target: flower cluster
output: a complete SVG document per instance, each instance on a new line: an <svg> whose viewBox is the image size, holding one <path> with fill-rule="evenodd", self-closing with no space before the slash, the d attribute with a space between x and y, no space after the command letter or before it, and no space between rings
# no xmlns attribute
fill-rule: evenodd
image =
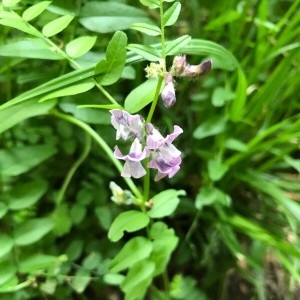
<svg viewBox="0 0 300 300"><path fill-rule="evenodd" d="M179 126L175 125L172 133L164 137L161 134L151 123L146 123L140 114L132 115L125 111L118 109L110 110L111 116L111 122L116 130L116 139L130 140L131 144L130 149L128 154L123 154L117 145L115 146L114 155L117 158L125 161L124 167L121 175L124 177L130 177L139 178L143 176L147 173L144 167L156 169L157 173L155 177L155 182L166 176L171 178L179 171L181 162L181 152L172 144L175 138L184 131ZM205 75L210 71L212 64L211 60L206 60L198 65L188 65L185 54L174 58L172 66L169 72L166 71L165 62L161 61L158 63L152 63L145 69L147 73L147 78L154 77L164 76L165 80L165 85L162 91L161 96L164 104L167 108L171 108L176 102L176 97L174 83L174 77L196 78ZM114 188L114 201L119 202L124 201L123 196L119 189ZM147 157L147 163L142 163Z"/></svg>
<svg viewBox="0 0 300 300"><path fill-rule="evenodd" d="M174 77L197 78L205 75L211 70L212 64L212 60L206 60L201 63L197 65L191 65L187 64L186 59L186 54L181 56L176 56L173 61L172 68L171 66L170 72L165 73L165 85L161 94L161 97L165 106L168 108L172 107L176 101L175 89L174 84Z"/></svg>
<svg viewBox="0 0 300 300"><path fill-rule="evenodd" d="M155 182L166 176L170 178L174 176L180 169L181 157L180 158L181 153L172 143L177 136L184 131L179 126L175 125L173 133L163 137L157 129L150 123L146 123L140 115L132 115L125 111L117 109L110 110L111 116L111 122L117 132L116 135L116 139L131 140L132 143L128 154L124 155L116 145L114 153L116 158L126 161L121 175L124 177L130 177L139 178L145 175L146 171L142 163L145 158L149 158L148 160L147 167L155 169L158 171L155 177Z"/></svg>

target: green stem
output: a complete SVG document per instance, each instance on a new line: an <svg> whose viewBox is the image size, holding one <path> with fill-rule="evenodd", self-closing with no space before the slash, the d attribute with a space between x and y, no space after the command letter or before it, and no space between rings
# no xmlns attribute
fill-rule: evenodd
<svg viewBox="0 0 300 300"><path fill-rule="evenodd" d="M151 121L153 116L158 102L159 96L164 78L163 76L160 76L158 80L154 97L148 115L146 119L146 123L152 122ZM164 62L164 71L166 71L166 65L165 60L166 56L165 39L165 32L163 18L164 11L163 8L163 1L161 0L160 3L160 17L161 37L162 59ZM150 193L150 172L149 168L146 167L147 173L144 178L144 199L146 202L149 197ZM149 163L149 159L147 159L145 164Z"/></svg>
<svg viewBox="0 0 300 300"><path fill-rule="evenodd" d="M152 289L152 294L156 296L154 297L159 300L166 300L166 298L164 294L158 290L158 288L152 284L150 287L151 291Z"/></svg>
<svg viewBox="0 0 300 300"><path fill-rule="evenodd" d="M71 181L71 180L78 168L83 162L87 157L90 151L91 147L91 139L90 135L86 134L85 145L84 143L85 146L82 153L79 157L74 163L70 169L57 196L56 200L56 204L59 205L63 199L66 191Z"/></svg>
<svg viewBox="0 0 300 300"><path fill-rule="evenodd" d="M54 47L57 52L64 58L68 60L76 69L80 69L81 67L77 62L70 57L62 50L49 39L45 37L44 37L47 42L53 47ZM113 104L117 106L120 106L117 102L95 79L93 79L97 87L106 98Z"/></svg>
<svg viewBox="0 0 300 300"><path fill-rule="evenodd" d="M96 131L95 131L88 125L82 121L73 117L73 116L65 114L59 112L54 110L49 113L53 115L64 120L73 124L74 124L82 129L90 135L99 146L103 149L106 154L110 159L115 166L117 170L121 173L123 168L122 164L115 158L113 152L105 141L100 137ZM139 199L143 199L143 196L137 187L134 183L130 178L124 178L124 180L134 195Z"/></svg>
<svg viewBox="0 0 300 300"><path fill-rule="evenodd" d="M156 87L155 95L149 111L148 115L146 119L146 123L147 123L151 122L155 109L157 105L158 100L163 80L163 77L159 77L158 83ZM144 201L146 201L149 199L150 191L150 170L147 166L147 164L149 161L149 159L148 158L145 162L145 168L147 173L146 174L144 178L144 192L143 197L144 195Z"/></svg>
<svg viewBox="0 0 300 300"><path fill-rule="evenodd" d="M145 201L149 200L150 190L150 171L148 167L147 168L148 161L149 163L149 159L148 157L145 161L145 166L146 166L145 168L147 172L144 178L144 184L143 188L144 194L143 192L144 201Z"/></svg>
<svg viewBox="0 0 300 300"><path fill-rule="evenodd" d="M166 53L165 40L165 30L163 17L164 13L163 4L164 1L161 0L160 3L160 22L161 36L162 58L165 62Z"/></svg>
<svg viewBox="0 0 300 300"><path fill-rule="evenodd" d="M81 69L81 66L72 58L64 51L61 49L53 42L48 38L46 37L41 33L34 27L31 24L27 23L28 26L31 27L32 30L35 30L38 35L39 36L46 42L63 58L70 62L76 69ZM111 103L115 105L120 106L117 102L101 85L94 79L94 81L97 87L102 93Z"/></svg>
<svg viewBox="0 0 300 300"><path fill-rule="evenodd" d="M121 108L122 108L118 102L102 87L98 82L94 79L95 82L97 87L108 100L113 104Z"/></svg>
<svg viewBox="0 0 300 300"><path fill-rule="evenodd" d="M147 117L146 120L147 124L149 122L151 122L154 112L156 108L159 97L160 92L162 84L164 79L163 77L159 77L158 82L156 88L155 95L153 100Z"/></svg>
<svg viewBox="0 0 300 300"><path fill-rule="evenodd" d="M48 38L44 36L43 35L44 40L52 47L54 47L52 48L56 50L55 51L61 55L61 56L67 60L72 64L73 64L76 69L80 69L81 67L80 65L62 50L54 43Z"/></svg>
<svg viewBox="0 0 300 300"><path fill-rule="evenodd" d="M170 286L169 288L170 283L169 282L169 278L168 274L167 269L165 269L162 275L163 279L164 287L165 291L169 292L168 293L169 295ZM169 297L168 298L169 300Z"/></svg>

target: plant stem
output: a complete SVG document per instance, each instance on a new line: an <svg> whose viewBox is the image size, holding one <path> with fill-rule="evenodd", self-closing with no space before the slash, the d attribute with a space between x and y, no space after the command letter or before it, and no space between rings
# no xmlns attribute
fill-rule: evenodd
<svg viewBox="0 0 300 300"><path fill-rule="evenodd" d="M106 154L110 159L115 166L117 170L121 173L123 168L122 164L115 158L113 152L105 141L100 137L98 133L94 130L87 124L80 120L73 117L73 116L61 113L57 111L54 110L49 113L66 121L76 125L82 129L90 135L99 146L103 149ZM130 178L124 178L124 180L134 195L139 199L143 199L143 196L137 187L134 183Z"/></svg>
<svg viewBox="0 0 300 300"><path fill-rule="evenodd" d="M163 4L164 1L161 0L160 3L160 21L161 37L162 58L165 62L166 53L165 42L165 30L163 16L164 15Z"/></svg>
<svg viewBox="0 0 300 300"><path fill-rule="evenodd" d="M150 171L148 167L147 166L148 161L149 163L149 158L148 158L144 161L146 161L145 166L147 167L145 168L147 172L144 178L143 194L144 200L145 201L149 200L150 190Z"/></svg>
<svg viewBox="0 0 300 300"><path fill-rule="evenodd" d="M159 77L158 82L156 88L155 95L153 100L147 117L146 120L147 124L149 122L151 122L154 112L156 108L159 96L159 95L163 81L164 78L163 77Z"/></svg>
<svg viewBox="0 0 300 300"><path fill-rule="evenodd" d="M159 96L164 78L165 77L161 76L158 78L158 82L157 84L155 94L148 115L146 119L146 123L152 122L151 121L154 113L158 102ZM164 71L166 70L166 66L165 59L166 55L165 42L165 35L163 19L163 13L164 15L163 6L163 1L161 0L160 3L160 16L161 38L161 43L162 59L164 62ZM145 200L146 202L149 197L150 191L150 172L149 168L146 167L147 173L144 178L144 202ZM149 159L146 159L146 165L149 161Z"/></svg>
<svg viewBox="0 0 300 300"><path fill-rule="evenodd" d="M95 82L97 87L108 100L113 104L121 108L121 105L106 91L96 80L95 78L94 81Z"/></svg>
<svg viewBox="0 0 300 300"><path fill-rule="evenodd" d="M63 199L64 196L67 188L70 183L71 180L78 168L83 162L87 157L90 151L91 147L91 138L89 134L86 134L85 144L83 151L79 157L74 163L70 169L56 198L56 204L59 205Z"/></svg>

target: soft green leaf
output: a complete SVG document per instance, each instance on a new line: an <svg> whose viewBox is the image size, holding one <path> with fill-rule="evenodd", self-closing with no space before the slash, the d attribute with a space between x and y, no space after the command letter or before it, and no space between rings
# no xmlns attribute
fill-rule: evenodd
<svg viewBox="0 0 300 300"><path fill-rule="evenodd" d="M53 1L47 10L52 13L56 15L69 15L76 14L78 13L77 8L74 4L73 2L61 1Z"/></svg>
<svg viewBox="0 0 300 300"><path fill-rule="evenodd" d="M2 25L14 28L34 36L41 37L41 36L40 32L33 27L31 26L27 23L19 16L16 14L11 13L11 15L1 19L0 21L0 25Z"/></svg>
<svg viewBox="0 0 300 300"><path fill-rule="evenodd" d="M155 269L155 265L152 261L144 260L138 263L137 263L130 269L121 285L121 289L125 292L126 295L125 300L136 299L144 299L144 295L152 280L154 273Z"/></svg>
<svg viewBox="0 0 300 300"><path fill-rule="evenodd" d="M177 20L179 16L181 8L181 4L179 2L175 2L168 10L166 10L163 16L163 24L166 26L170 26L174 24Z"/></svg>
<svg viewBox="0 0 300 300"><path fill-rule="evenodd" d="M284 158L284 160L287 164L293 168L299 173L300 173L300 161L299 159L295 159L290 156L286 155Z"/></svg>
<svg viewBox="0 0 300 300"><path fill-rule="evenodd" d="M48 233L51 231L54 226L54 223L52 219L48 218L41 218L37 219L32 219L28 221L27 221L18 227L14 232L14 242L16 246L23 246L35 243Z"/></svg>
<svg viewBox="0 0 300 300"><path fill-rule="evenodd" d="M41 179L37 179L26 183L22 183L18 185L15 185L11 192L9 194L7 198L8 206L10 210L18 210L26 208L31 206L38 201L45 192L46 192L47 188L47 182Z"/></svg>
<svg viewBox="0 0 300 300"><path fill-rule="evenodd" d="M143 5L149 7L151 9L159 8L160 6L160 0L139 0Z"/></svg>
<svg viewBox="0 0 300 300"><path fill-rule="evenodd" d="M8 206L4 203L0 202L0 219L5 216L8 211Z"/></svg>
<svg viewBox="0 0 300 300"><path fill-rule="evenodd" d="M74 239L76 240L72 240L68 246L65 252L67 256L69 261L74 261L78 259L82 254L84 246L84 240L82 239Z"/></svg>
<svg viewBox="0 0 300 300"><path fill-rule="evenodd" d="M182 196L186 194L184 190L178 190L170 189L159 193L152 198L153 202L153 206L152 207L148 212L149 217L154 218L160 218L165 217L170 215L174 212L177 207L179 203L179 199L178 196Z"/></svg>
<svg viewBox="0 0 300 300"><path fill-rule="evenodd" d="M166 51L167 55L172 56L170 55L175 55L181 52L184 52L184 47L191 41L191 37L187 35L185 35L183 36L178 38L170 42L166 45Z"/></svg>
<svg viewBox="0 0 300 300"><path fill-rule="evenodd" d="M11 149L4 149L0 150L0 172L1 176L16 176L22 174L26 172L32 168L40 164L45 160L56 154L57 148L51 143L48 144L29 146L23 146L15 147Z"/></svg>
<svg viewBox="0 0 300 300"><path fill-rule="evenodd" d="M39 286L39 290L43 293L47 294L48 295L53 295L55 292L58 286L58 283L56 279L49 277L47 277Z"/></svg>
<svg viewBox="0 0 300 300"><path fill-rule="evenodd" d="M54 234L58 236L61 236L65 234L70 232L72 225L72 221L68 205L64 203L63 203L56 207L52 214L52 218L54 221L55 225L53 229Z"/></svg>
<svg viewBox="0 0 300 300"><path fill-rule="evenodd" d="M153 78L151 78L137 87L131 91L127 97L126 97L124 105L126 110L131 113L135 113L139 111L144 107L154 100L155 92L158 81L157 79Z"/></svg>
<svg viewBox="0 0 300 300"><path fill-rule="evenodd" d="M158 222L153 223L150 229L149 234L149 238L153 240L160 239L164 239L165 236L169 236L173 234L174 234L174 229L170 228L168 228L167 224L161 221L156 221Z"/></svg>
<svg viewBox="0 0 300 300"><path fill-rule="evenodd" d="M77 224L81 223L85 216L86 216L87 210L85 206L77 203L73 205L70 211L70 215L73 223L76 224Z"/></svg>
<svg viewBox="0 0 300 300"><path fill-rule="evenodd" d="M246 98L247 80L243 71L239 66L238 71L238 79L237 86L235 92L235 97L233 102L232 103L230 111L230 117L232 121L236 122L240 120L243 115Z"/></svg>
<svg viewBox="0 0 300 300"><path fill-rule="evenodd" d="M2 284L1 281L1 274L0 276L0 293L4 293L15 292L16 290L16 286L18 285L19 281L17 276L15 275L13 275L9 278L10 279L4 282L6 283ZM5 272L3 275L7 275Z"/></svg>
<svg viewBox="0 0 300 300"><path fill-rule="evenodd" d="M90 90L95 86L95 82L91 81L88 82L80 83L76 85L70 86L60 90L52 92L52 93L46 95L39 100L39 102L42 102L49 99L52 99L61 97L83 93Z"/></svg>
<svg viewBox="0 0 300 300"><path fill-rule="evenodd" d="M88 285L92 278L91 275L88 270L86 270L82 268L82 269L77 270L75 274L71 278L69 282L70 286L79 294L81 294L85 289Z"/></svg>
<svg viewBox="0 0 300 300"><path fill-rule="evenodd" d="M113 216L112 217L112 212L110 208L104 205L103 206L99 206L95 208L95 213L99 222L101 226L102 227L106 230L108 230L112 222Z"/></svg>
<svg viewBox="0 0 300 300"><path fill-rule="evenodd" d="M100 84L105 86L110 85L116 82L121 77L123 70L125 66L126 59L126 55L127 37L125 33L118 31L114 35L109 43L107 47L106 54L106 59L100 61L97 65L95 69L96 79Z"/></svg>
<svg viewBox="0 0 300 300"><path fill-rule="evenodd" d="M66 45L66 52L70 57L75 58L79 57L87 53L94 45L96 41L97 37L93 36L82 36L73 40Z"/></svg>
<svg viewBox="0 0 300 300"><path fill-rule="evenodd" d="M209 176L212 181L217 181L221 179L228 170L228 166L223 164L219 160L215 159L208 161L208 172Z"/></svg>
<svg viewBox="0 0 300 300"><path fill-rule="evenodd" d="M170 291L170 295L172 299L179 299L200 300L206 300L208 299L206 295L203 291L198 288L198 282L196 278L189 276L184 276L180 274L176 274L173 278L171 283L170 286L171 287Z"/></svg>
<svg viewBox="0 0 300 300"><path fill-rule="evenodd" d="M60 17L48 23L43 27L42 32L46 37L50 37L53 36L62 31L67 27L74 18L74 16L70 15L66 15L61 17Z"/></svg>
<svg viewBox="0 0 300 300"><path fill-rule="evenodd" d="M231 139L227 139L225 145L226 143L226 148L237 151L242 152L247 151L248 148L246 144L239 140L232 138Z"/></svg>
<svg viewBox="0 0 300 300"><path fill-rule="evenodd" d="M232 100L234 99L235 95L233 92L223 87L218 87L214 89L212 97L212 104L216 107L222 107L227 101Z"/></svg>
<svg viewBox="0 0 300 300"><path fill-rule="evenodd" d="M19 3L21 0L2 0L2 3L4 7L12 7Z"/></svg>
<svg viewBox="0 0 300 300"><path fill-rule="evenodd" d="M113 259L110 264L110 272L119 272L126 269L132 267L136 263L148 257L149 257L153 247L152 243L144 237L134 237L126 243L117 255Z"/></svg>
<svg viewBox="0 0 300 300"><path fill-rule="evenodd" d="M14 245L13 240L10 236L4 234L0 234L0 246L1 244L0 251L0 258L4 256L5 255L10 252L13 246Z"/></svg>
<svg viewBox="0 0 300 300"><path fill-rule="evenodd" d="M20 260L18 264L19 267L19 271L25 273L29 273L33 274L39 271L51 268L53 268L59 259L55 256L48 255L37 253L36 254L25 259Z"/></svg>
<svg viewBox="0 0 300 300"><path fill-rule="evenodd" d="M219 204L227 206L230 204L230 197L220 190L212 186L205 186L200 189L200 191L196 198L195 205L198 210L200 210L205 206L210 205Z"/></svg>
<svg viewBox="0 0 300 300"><path fill-rule="evenodd" d="M81 10L80 18L79 20L82 25L89 30L96 32L103 33L114 32L120 30L124 30L130 28L131 25L135 23L142 22L146 23L150 21L149 20L147 14L143 11L135 7L120 3L114 2L100 2L92 1L86 3Z"/></svg>
<svg viewBox="0 0 300 300"><path fill-rule="evenodd" d="M156 61L156 62L160 60L161 56L159 51L152 47L147 45L133 44L129 44L127 47L128 50L132 51L137 54L149 61Z"/></svg>
<svg viewBox="0 0 300 300"><path fill-rule="evenodd" d="M161 29L157 26L152 24L144 23L134 23L130 28L141 32L151 36L157 36L161 34Z"/></svg>
<svg viewBox="0 0 300 300"><path fill-rule="evenodd" d="M155 276L162 273L165 269L170 259L172 253L176 247L178 243L179 239L175 234L174 230L167 227L166 223L161 222L157 222L152 225L149 233L149 237L153 239L153 249L151 255L151 259L155 264Z"/></svg>
<svg viewBox="0 0 300 300"><path fill-rule="evenodd" d="M96 269L99 265L101 261L101 254L97 252L92 252L88 254L89 255L85 257L82 264L85 269L90 270Z"/></svg>
<svg viewBox="0 0 300 300"><path fill-rule="evenodd" d="M195 129L193 134L194 138L199 139L201 139L209 136L213 136L223 132L225 130L227 122L227 118L218 116L214 116L209 118L208 118L203 122Z"/></svg>
<svg viewBox="0 0 300 300"><path fill-rule="evenodd" d="M205 30L210 30L223 29L226 23L232 23L240 18L241 18L241 14L235 10L228 10L228 11L222 14L218 17L213 19L205 26Z"/></svg>
<svg viewBox="0 0 300 300"><path fill-rule="evenodd" d="M29 21L35 18L41 14L47 7L51 2L52 1L42 1L28 8L23 12L22 17L24 20Z"/></svg>
<svg viewBox="0 0 300 300"><path fill-rule="evenodd" d="M17 271L15 262L10 258L3 260L0 261L0 271L1 269L0 276L0 287L11 279L15 275Z"/></svg>
<svg viewBox="0 0 300 300"><path fill-rule="evenodd" d="M0 56L17 57L28 58L41 59L54 60L58 60L62 59L62 56L55 52L51 50L50 46L44 41L40 39L25 39L27 40L22 40L5 44L0 46Z"/></svg>
<svg viewBox="0 0 300 300"><path fill-rule="evenodd" d="M123 281L125 277L124 275L112 273L106 273L103 278L104 282L110 285L113 285L120 286Z"/></svg>
<svg viewBox="0 0 300 300"><path fill-rule="evenodd" d="M20 103L14 106L6 108L7 109L0 110L0 133L5 131L24 120L33 117L41 115L47 114L50 109L55 106L56 102L54 101L50 101L46 103L39 103L35 100L32 100L25 103ZM0 164L1 166L1 161Z"/></svg>
<svg viewBox="0 0 300 300"><path fill-rule="evenodd" d="M144 213L138 211L132 210L130 210L122 213L116 217L111 226L108 233L108 236L111 241L115 242L119 240L123 237L125 231L130 232L138 231L139 230L147 226L150 220L148 216Z"/></svg>

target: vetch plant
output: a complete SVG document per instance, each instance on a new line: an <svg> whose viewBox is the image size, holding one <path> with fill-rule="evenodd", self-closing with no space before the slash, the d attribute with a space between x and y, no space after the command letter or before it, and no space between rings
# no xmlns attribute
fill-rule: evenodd
<svg viewBox="0 0 300 300"><path fill-rule="evenodd" d="M230 299L235 288L237 298L246 291L236 291L241 286L249 286L246 298L281 298L297 287L299 281L299 195L299 106L296 101L299 94L299 49L298 34L300 0L295 0L290 6L284 1L213 1L185 1L183 11L179 1L165 0L145 0L129 5L132 1L64 1L4 0L0 5L0 86L0 222L0 298L24 300L29 298L74 299L97 298L144 299ZM275 284L268 284L275 265L274 275L280 275ZM268 289L283 286L286 290L275 293Z"/></svg>
<svg viewBox="0 0 300 300"><path fill-rule="evenodd" d="M111 200L118 206L126 205L126 211L120 213L112 222L108 231L110 241L117 242L128 232L137 232L136 236L128 239L109 265L109 271L104 278L107 283L119 285L126 299L143 299L155 277L167 272L166 268L172 254L178 243L178 238L173 229L159 219L170 216L179 204L179 196L186 195L183 190L167 189L156 194L151 191L151 170L155 171L154 182L174 177L180 170L182 159L182 151L176 148L176 138L184 132L179 123L175 124L169 133L162 132L152 121L160 99L167 109L171 109L176 103L175 78L196 78L208 72L212 66L209 60L197 66L187 64L185 55L175 56L172 67L167 72L166 57L175 54L186 46L190 40L190 36L183 36L173 42L166 42L165 27L173 25L177 20L181 6L179 2L158 0L160 1L140 1L150 9L158 9L161 21L160 28L146 23L137 23L132 25L132 29L152 35L154 30L161 38L161 44L157 47L132 44L127 46L130 51L150 61L149 66L145 69L147 81L136 88L126 98L123 107L104 87L116 83L121 76L126 62L126 51L127 38L124 32L117 31L107 46L106 57L98 62L92 73L88 73L88 69L84 70L76 59L88 52L96 41L94 37L79 37L71 41L62 49L51 39L67 28L73 19L72 15L60 17L45 24L41 31L31 23L33 19L42 14L49 5L50 1L44 1L28 8L20 16L11 9L20 1L2 3L2 24L15 28L37 38L32 44L44 47L44 54L68 61L73 68L77 69L75 78L80 78L80 84L66 75L60 88L56 90L55 85L60 84L58 79L44 85L42 89L33 90L4 104L1 109L9 109L15 105L21 105L33 97L40 96L39 101L35 104L41 111L37 114L47 112L51 115L78 126L101 147L120 173L130 190L124 190L113 181L109 185L112 195ZM102 137L86 123L79 118L65 113L63 109L57 109L55 99L89 91L96 87L110 103L101 105L82 104L78 109L97 108L109 110L111 117L111 125L116 129L116 141L125 143L129 150L122 150L115 144L114 151ZM75 171L87 156L91 147L89 138L85 152L70 171L55 201L59 210ZM143 178L143 190L133 182L132 178L136 179ZM41 234L45 235L53 227L53 223L47 222L48 226ZM141 110L150 104L149 113L144 117ZM170 287L166 284L164 291L158 292L168 295ZM77 290L84 289L88 281L85 281ZM166 3L169 7L165 12L164 8ZM125 161L123 166L118 160ZM131 208L133 204L138 210ZM13 126L12 122L6 126ZM83 19L83 25L87 21Z"/></svg>
<svg viewBox="0 0 300 300"><path fill-rule="evenodd" d="M164 35L164 31L166 24L162 21L161 26L161 55L157 63L151 62L149 66L145 69L147 78L156 80L152 88L155 92L150 100L151 106L148 114L145 118L139 114L131 114L123 108L110 109L112 126L116 129L116 140L124 140L130 149L125 155L116 144L114 150L114 157L125 162L121 174L124 178L144 178L144 186L143 197L139 199L133 197L129 202L141 207L142 213L132 210L121 213L113 222L109 231L109 238L114 241L121 239L125 231L132 232L137 231L147 226L150 233L147 237L135 237L129 240L111 263L111 272L118 272L128 269L127 275L118 283L128 299L143 299L147 289L152 282L153 278L164 272L171 255L177 244L178 240L173 231L163 222L150 222L150 219L161 218L172 214L178 204L178 196L185 195L184 191L166 190L150 199L150 169L157 170L153 181L159 181L166 177L171 178L179 171L182 162L181 151L173 145L174 140L184 131L179 125L173 124L173 131L164 137L151 121L156 109L159 98L161 98L165 107L170 109L175 105L176 97L174 77L189 78L195 78L207 74L211 68L212 60L207 60L196 66L187 64L185 55L175 57L169 72L166 68L166 43ZM112 198L114 202L127 204L123 198L124 193L120 187L113 184L112 191L114 195L120 195ZM159 8L162 20L164 19L163 1L159 1L157 6L147 2L142 2L151 8ZM171 244L157 247L160 236L165 234ZM130 48L134 51L138 48L138 54L147 56L146 47L136 45ZM137 24L134 28L148 27L148 24ZM180 4L176 2L169 10L175 7L180 8ZM112 278L108 274L105 279L110 283ZM151 231L159 229L157 233L152 236ZM164 258L163 260L156 258L157 253ZM141 257L137 256L130 253L141 253ZM176 22L175 16L168 16Z"/></svg>

